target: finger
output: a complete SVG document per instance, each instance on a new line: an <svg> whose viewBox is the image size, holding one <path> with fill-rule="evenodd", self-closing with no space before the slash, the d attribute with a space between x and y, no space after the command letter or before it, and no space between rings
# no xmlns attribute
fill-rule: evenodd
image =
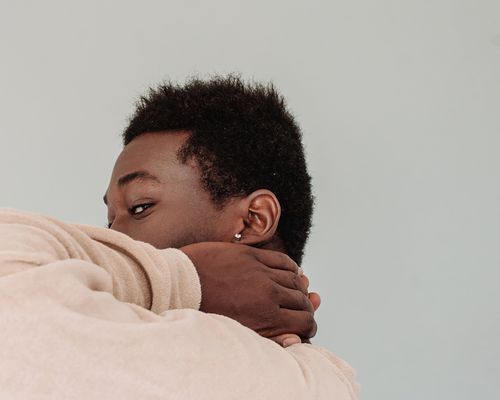
<svg viewBox="0 0 500 400"><path fill-rule="evenodd" d="M282 286L277 285L276 291L277 295L277 300L281 308L303 311L314 313L314 308L310 300L305 294L298 290L286 288Z"/></svg>
<svg viewBox="0 0 500 400"><path fill-rule="evenodd" d="M299 269L298 265L288 256L281 252L271 250L259 249L254 249L254 256L263 264L271 268L290 271L298 274Z"/></svg>
<svg viewBox="0 0 500 400"><path fill-rule="evenodd" d="M284 287L301 291L304 295L308 295L308 291L303 279L298 275L292 272L274 269L269 269L267 272L272 280L278 284Z"/></svg>
<svg viewBox="0 0 500 400"><path fill-rule="evenodd" d="M269 338L285 348L294 344L298 344L302 342L302 339L297 335L289 333L285 333L277 336L271 337Z"/></svg>
<svg viewBox="0 0 500 400"><path fill-rule="evenodd" d="M310 292L308 296L312 304L315 311L318 309L321 304L321 298L319 294L314 292Z"/></svg>
<svg viewBox="0 0 500 400"><path fill-rule="evenodd" d="M313 314L309 312L286 309L282 308L279 315L280 328L277 330L276 334L293 333L302 338L312 338L316 333L317 329L317 325Z"/></svg>
<svg viewBox="0 0 500 400"><path fill-rule="evenodd" d="M303 275L299 275L301 280L302 280L305 287L308 288L309 286L309 282L310 284L308 277L306 275L302 274Z"/></svg>

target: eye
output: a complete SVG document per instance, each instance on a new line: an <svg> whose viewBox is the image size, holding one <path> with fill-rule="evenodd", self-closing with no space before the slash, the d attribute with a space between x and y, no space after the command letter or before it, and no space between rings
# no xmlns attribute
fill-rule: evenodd
<svg viewBox="0 0 500 400"><path fill-rule="evenodd" d="M141 204L130 208L129 211L131 215L139 215L152 206L151 202L146 204Z"/></svg>

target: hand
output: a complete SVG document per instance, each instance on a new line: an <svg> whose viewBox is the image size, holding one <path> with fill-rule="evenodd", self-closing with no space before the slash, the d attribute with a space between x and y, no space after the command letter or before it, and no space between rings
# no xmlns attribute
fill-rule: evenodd
<svg viewBox="0 0 500 400"><path fill-rule="evenodd" d="M185 252L194 264L200 278L202 293L200 311L219 314L232 318L263 336L270 338L286 333L291 333L307 339L315 335L317 327L314 318L314 307L307 295L307 288L304 280L299 277L297 264L286 255L275 251L259 249L241 244L204 242L189 245L179 249Z"/></svg>
<svg viewBox="0 0 500 400"><path fill-rule="evenodd" d="M301 339L298 335L287 333L273 337L269 338L274 341L280 345L285 348L294 344L298 344L302 342L307 343L311 342L307 339ZM314 292L310 292L308 295L309 299L311 302L315 311L318 309L321 303L321 299L318 293ZM301 279L302 279L307 289L309 286L309 280L306 275L301 275Z"/></svg>

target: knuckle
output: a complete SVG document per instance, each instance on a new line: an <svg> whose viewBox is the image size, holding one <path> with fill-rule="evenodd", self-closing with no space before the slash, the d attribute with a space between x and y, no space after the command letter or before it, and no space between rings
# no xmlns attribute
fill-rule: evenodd
<svg viewBox="0 0 500 400"><path fill-rule="evenodd" d="M266 311L270 311L275 312L275 308L279 307L279 301L281 294L281 290L280 286L271 280L266 277L266 278L261 281L259 285L261 289L259 290L260 294L259 296L255 296L255 303L261 305L261 307L266 309Z"/></svg>
<svg viewBox="0 0 500 400"><path fill-rule="evenodd" d="M316 334L317 328L317 324L314 318L313 314L308 314L308 317L306 318L307 328L307 332L306 336L311 337L312 337Z"/></svg>
<svg viewBox="0 0 500 400"><path fill-rule="evenodd" d="M307 296L303 295L304 307L304 309L308 311L309 312L313 313L314 312L314 308L311 302Z"/></svg>
<svg viewBox="0 0 500 400"><path fill-rule="evenodd" d="M280 261L282 265L287 267L287 269L289 268L293 268L294 264L294 263L290 257L287 254L283 253L279 253L281 254L281 258Z"/></svg>
<svg viewBox="0 0 500 400"><path fill-rule="evenodd" d="M249 246L238 245L239 249L239 251L247 257L253 260L258 260L258 256L256 252L255 253L255 249Z"/></svg>
<svg viewBox="0 0 500 400"><path fill-rule="evenodd" d="M299 324L298 330L301 336L308 337L310 337L310 335L315 329L315 325L316 323L312 314L308 313L304 313L300 321L300 326Z"/></svg>
<svg viewBox="0 0 500 400"><path fill-rule="evenodd" d="M309 334L309 337L314 337L317 331L317 323L313 318L313 322L311 330Z"/></svg>
<svg viewBox="0 0 500 400"><path fill-rule="evenodd" d="M286 256L285 254L281 252L278 252L275 254L276 262L283 266L286 265Z"/></svg>
<svg viewBox="0 0 500 400"><path fill-rule="evenodd" d="M270 295L273 300L277 300L280 296L281 292L281 289L279 285L273 282L270 282L268 286L268 290Z"/></svg>
<svg viewBox="0 0 500 400"><path fill-rule="evenodd" d="M295 289L296 289L300 291L305 294L307 293L307 288L303 280L299 275L295 274L293 274L292 281Z"/></svg>

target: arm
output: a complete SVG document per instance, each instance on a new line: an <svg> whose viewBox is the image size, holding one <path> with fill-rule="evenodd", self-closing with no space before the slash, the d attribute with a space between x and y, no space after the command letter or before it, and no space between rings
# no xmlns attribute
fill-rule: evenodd
<svg viewBox="0 0 500 400"><path fill-rule="evenodd" d="M5 231L4 246L10 250L18 249L22 250L21 258L35 258L21 267L27 268L55 261L75 259L91 262L105 269L111 279L109 289L118 300L138 305L157 313L172 309L189 308L228 316L266 337L272 337L286 333L292 333L307 338L313 336L316 330L313 306L307 297L307 287L297 275L298 266L287 256L281 253L240 245L217 243L198 243L183 248L190 259L181 251L173 249L158 250L148 244L136 241L118 232L98 227L70 225L49 217L12 210L0 210L0 221ZM0 270L0 276L17 270L19 263L12 263ZM196 269L190 260L195 261Z"/></svg>
<svg viewBox="0 0 500 400"><path fill-rule="evenodd" d="M187 309L168 311L158 315L137 304L131 304L114 296L114 285L121 268L126 268L126 276L152 276L148 272L136 271L140 252L131 251L125 256L118 240L106 243L110 259L94 253L84 246L78 246L58 230L20 220L6 222L10 217L2 216L0 227L0 316L2 324L0 335L0 397L71 397L75 394L83 398L159 398L168 394L180 398L312 398L352 399L355 386L346 369L329 353L305 344L283 349L229 318ZM133 297L147 305L148 296L143 293ZM80 244L78 234L74 233L73 238ZM149 297L154 304L154 294ZM131 286L138 293L143 291Z"/></svg>
<svg viewBox="0 0 500 400"><path fill-rule="evenodd" d="M0 210L0 245L3 255L0 260L12 261L4 264L0 270L0 276L59 261L79 260L100 266L107 274L107 285L101 289L109 292L120 301L134 304L157 313L176 308L188 308L199 309L201 294L200 284L196 270L184 253L175 249L158 250L146 243L135 241L123 234L107 229L89 226L67 224L53 218L14 210Z"/></svg>

